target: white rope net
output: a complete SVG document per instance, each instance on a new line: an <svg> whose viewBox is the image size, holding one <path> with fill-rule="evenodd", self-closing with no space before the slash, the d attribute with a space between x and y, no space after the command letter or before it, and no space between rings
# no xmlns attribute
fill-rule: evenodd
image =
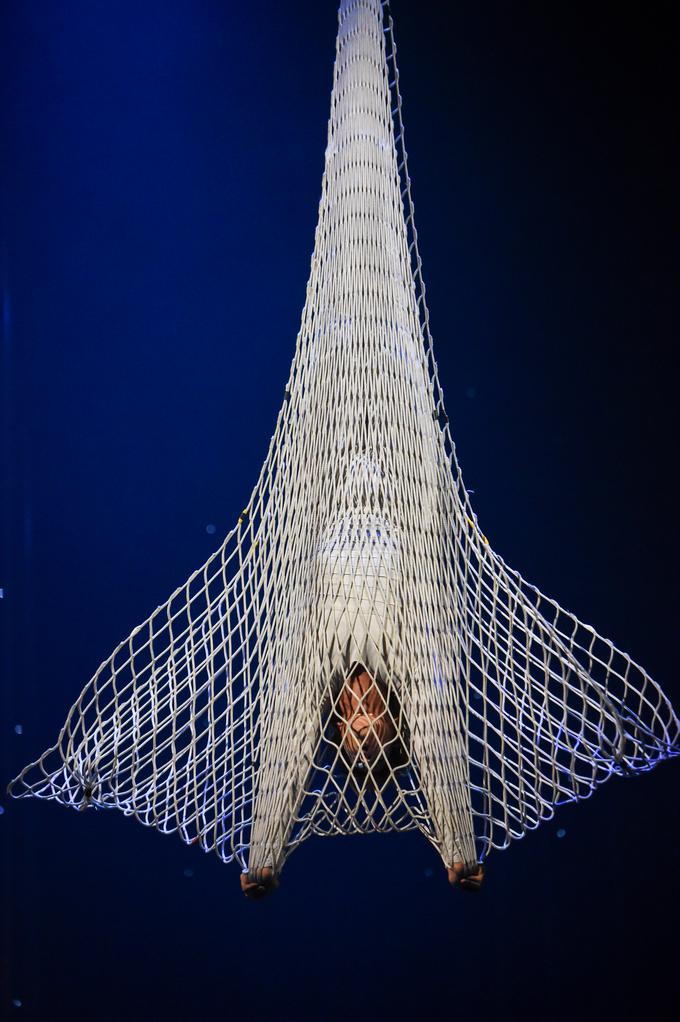
<svg viewBox="0 0 680 1022"><path fill-rule="evenodd" d="M505 565L481 532L461 478L434 361L406 159L395 46L390 11L377 0L342 0L327 150L311 274L290 377L270 448L247 508L219 550L111 654L74 704L56 745L23 771L10 787L13 795L55 799L69 807L116 807L141 822L238 862L256 878L266 867L279 873L287 856L307 836L418 829L436 846L445 864L461 863L468 869L552 815L557 804L586 797L610 775L639 772L678 752L678 721L665 695L639 666Z"/></svg>

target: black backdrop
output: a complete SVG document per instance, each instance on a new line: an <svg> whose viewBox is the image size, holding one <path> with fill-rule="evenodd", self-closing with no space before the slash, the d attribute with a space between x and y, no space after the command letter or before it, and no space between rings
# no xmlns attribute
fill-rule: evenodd
<svg viewBox="0 0 680 1022"><path fill-rule="evenodd" d="M334 0L163 0L4 0L0 24L4 449L2 784L54 739L71 703L104 656L214 549L247 500L273 428L298 330L320 189L335 31ZM634 655L678 702L676 600L677 284L677 118L671 4L655 2L628 14L622 4L393 1L410 161L437 355L462 467L484 530L509 563ZM416 835L309 842L290 858L277 896L256 906L241 898L237 870L111 813L68 813L56 806L0 798L5 894L3 971L7 1017L54 1020L341 1018L665 1019L673 1006L677 904L677 766L672 763L637 781L616 781L490 861L486 890L477 900L450 892L434 850Z"/></svg>

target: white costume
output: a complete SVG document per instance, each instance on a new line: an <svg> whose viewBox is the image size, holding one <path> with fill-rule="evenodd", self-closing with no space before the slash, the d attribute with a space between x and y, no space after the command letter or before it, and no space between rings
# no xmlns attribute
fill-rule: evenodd
<svg viewBox="0 0 680 1022"><path fill-rule="evenodd" d="M395 662L399 599L399 551L398 540L386 514L380 512L381 495L384 488L383 474L376 459L370 455L355 457L351 464L346 489L346 507L324 536L319 553L320 611L320 626L314 638L320 659L320 671L322 679L339 681L348 676L355 665L362 663L373 679L385 682L390 675L396 683L400 673Z"/></svg>

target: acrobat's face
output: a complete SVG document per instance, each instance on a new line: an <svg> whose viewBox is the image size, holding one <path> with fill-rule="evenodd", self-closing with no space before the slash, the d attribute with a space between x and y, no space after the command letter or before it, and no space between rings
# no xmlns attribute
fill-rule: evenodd
<svg viewBox="0 0 680 1022"><path fill-rule="evenodd" d="M388 708L381 686L365 671L361 670L345 681L337 703L338 725L341 736L341 747L347 761L369 766L373 765L381 755L386 755L386 746L396 738L396 729Z"/></svg>

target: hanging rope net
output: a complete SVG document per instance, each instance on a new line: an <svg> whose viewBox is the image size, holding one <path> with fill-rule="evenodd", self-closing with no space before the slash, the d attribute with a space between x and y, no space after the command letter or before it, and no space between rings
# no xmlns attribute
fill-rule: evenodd
<svg viewBox="0 0 680 1022"><path fill-rule="evenodd" d="M434 362L404 143L401 96L391 15L378 0L342 0L327 147L315 245L302 320L285 397L261 474L246 508L219 550L113 652L75 702L56 744L12 782L13 795L54 799L73 808L110 807L240 865L256 879L279 873L287 857L307 836L419 830L436 846L445 865L470 873L493 848L503 848L552 815L557 804L584 798L613 774L635 774L678 752L678 721L665 695L637 664L506 566L480 530L461 477Z"/></svg>

